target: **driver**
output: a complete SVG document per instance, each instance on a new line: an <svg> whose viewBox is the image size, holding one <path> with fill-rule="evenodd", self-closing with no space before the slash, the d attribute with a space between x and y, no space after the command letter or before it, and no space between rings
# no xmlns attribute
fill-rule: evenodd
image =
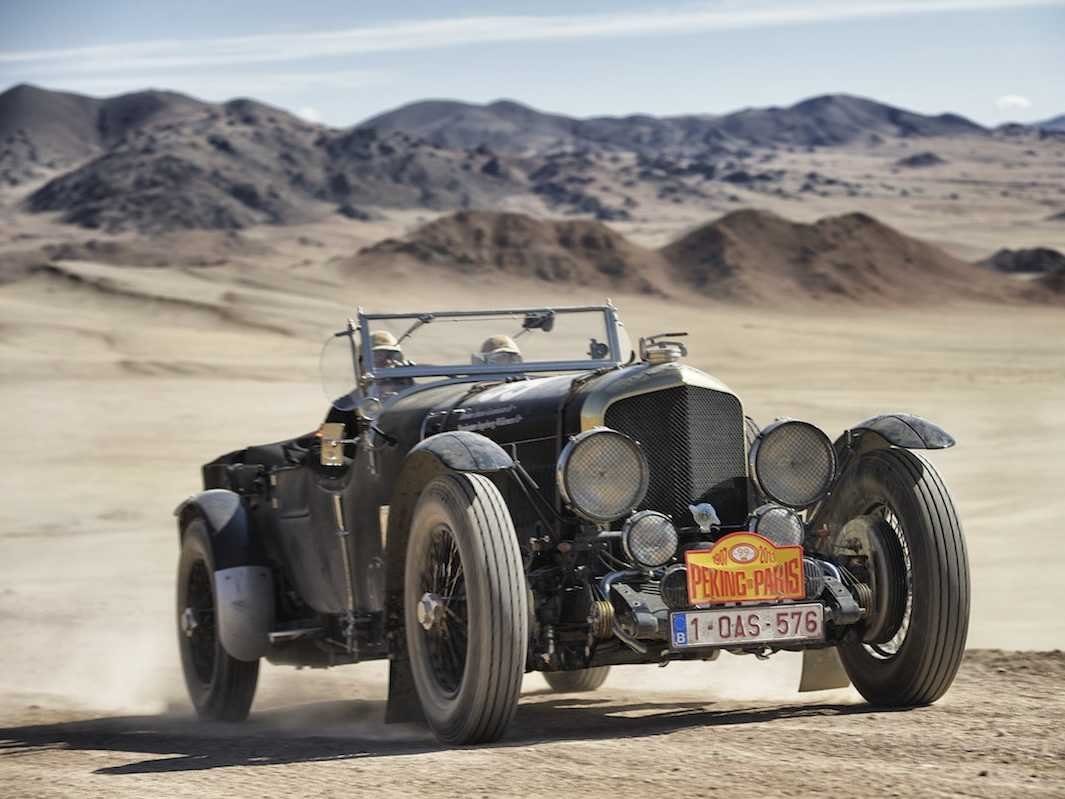
<svg viewBox="0 0 1065 799"><path fill-rule="evenodd" d="M472 363L477 364L497 365L518 364L523 362L522 353L513 339L505 335L496 335L485 339L480 348L480 352L473 355Z"/></svg>
<svg viewBox="0 0 1065 799"><path fill-rule="evenodd" d="M384 330L372 331L371 337L372 357L374 368L380 368L401 366L405 364L402 350L396 338L390 331Z"/></svg>
<svg viewBox="0 0 1065 799"><path fill-rule="evenodd" d="M403 352L394 334L386 330L378 330L371 333L372 362L375 369L407 366L412 364L405 359ZM399 392L414 385L413 379L408 377L378 381L377 385L382 397Z"/></svg>

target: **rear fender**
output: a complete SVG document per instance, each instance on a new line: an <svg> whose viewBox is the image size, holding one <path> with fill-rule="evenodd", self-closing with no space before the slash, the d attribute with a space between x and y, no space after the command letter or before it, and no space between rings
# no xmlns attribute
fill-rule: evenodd
<svg viewBox="0 0 1065 799"><path fill-rule="evenodd" d="M273 577L252 530L250 519L239 495L224 489L210 489L190 498L181 504L175 512L178 519L179 536L183 536L185 528L193 518L201 518L206 528L215 568L213 580L219 637L226 652L238 660L252 661L264 656L269 646L268 635L273 626L275 615Z"/></svg>

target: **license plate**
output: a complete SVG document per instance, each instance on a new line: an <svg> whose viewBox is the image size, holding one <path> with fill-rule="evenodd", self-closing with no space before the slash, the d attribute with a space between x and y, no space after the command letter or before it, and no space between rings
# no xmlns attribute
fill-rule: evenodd
<svg viewBox="0 0 1065 799"><path fill-rule="evenodd" d="M765 643L824 640L823 606L819 603L781 605L766 607L745 607L677 612L671 614L671 641L673 649L719 646L732 646Z"/></svg>

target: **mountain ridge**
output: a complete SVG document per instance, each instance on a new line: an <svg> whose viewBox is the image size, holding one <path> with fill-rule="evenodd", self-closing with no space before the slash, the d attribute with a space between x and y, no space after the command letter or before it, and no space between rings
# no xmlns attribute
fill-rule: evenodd
<svg viewBox="0 0 1065 799"><path fill-rule="evenodd" d="M597 144L638 151L655 148L693 151L726 142L750 145L834 146L858 140L863 136L986 135L991 131L957 114L924 115L862 97L844 94L827 94L808 98L789 106L750 107L724 114L647 115L574 117L541 111L513 100L498 100L484 104L438 99L418 101L375 115L355 127L401 130L441 146L462 147L490 146L511 153L548 148Z"/></svg>

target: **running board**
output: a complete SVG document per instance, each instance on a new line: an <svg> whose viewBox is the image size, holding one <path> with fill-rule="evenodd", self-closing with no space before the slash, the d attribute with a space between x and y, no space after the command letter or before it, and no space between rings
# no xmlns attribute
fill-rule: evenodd
<svg viewBox="0 0 1065 799"><path fill-rule="evenodd" d="M305 638L320 637L325 633L324 628L318 627L311 627L307 628L301 628L271 632L268 637L271 644L278 644L285 643Z"/></svg>

